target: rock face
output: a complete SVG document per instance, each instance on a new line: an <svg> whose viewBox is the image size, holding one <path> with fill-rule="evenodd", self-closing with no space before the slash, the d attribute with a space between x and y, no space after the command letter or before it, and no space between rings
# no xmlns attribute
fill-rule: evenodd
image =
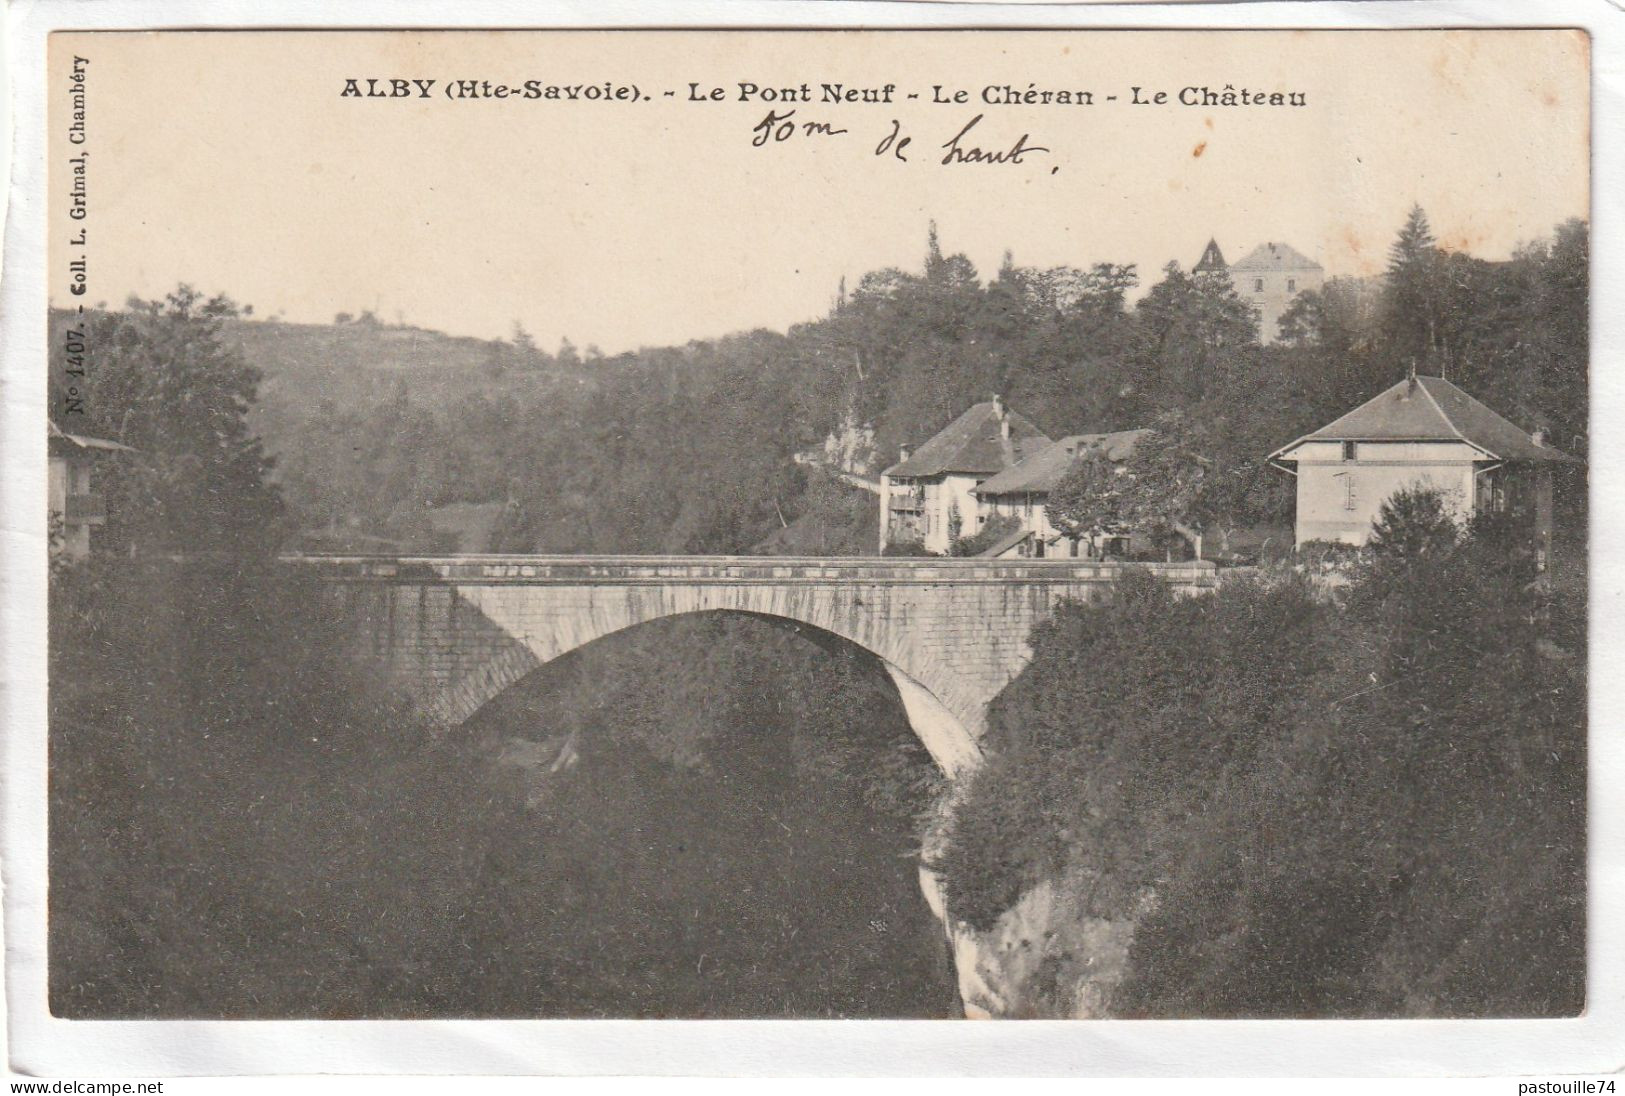
<svg viewBox="0 0 1625 1096"><path fill-rule="evenodd" d="M1058 884L1047 880L1030 889L987 933L977 932L961 922L948 929L956 964L961 998L967 1018L1094 1019L1109 1017L1113 993L1126 976L1128 956L1137 919L1113 922L1083 914L1078 879ZM940 883L930 871L922 869L922 886L934 911L942 918Z"/></svg>

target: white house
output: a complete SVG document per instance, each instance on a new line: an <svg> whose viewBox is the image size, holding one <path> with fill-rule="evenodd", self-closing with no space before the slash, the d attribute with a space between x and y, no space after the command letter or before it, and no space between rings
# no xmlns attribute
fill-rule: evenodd
<svg viewBox="0 0 1625 1096"><path fill-rule="evenodd" d="M1365 544L1383 503L1401 488L1424 486L1440 490L1460 520L1487 509L1526 516L1531 523L1538 566L1544 567L1549 556L1552 527L1552 468L1579 461L1544 443L1540 430L1529 434L1443 378L1414 376L1398 383L1328 425L1275 451L1269 461L1297 477L1296 544L1318 540Z"/></svg>
<svg viewBox="0 0 1625 1096"><path fill-rule="evenodd" d="M1007 407L997 395L991 401L976 404L913 452L904 447L898 462L881 473L879 494L880 520L879 548L883 553L889 543L919 540L929 552L946 553L955 539L973 535L978 529L979 502L974 492L976 486L1052 442L1025 417Z"/></svg>
<svg viewBox="0 0 1625 1096"><path fill-rule="evenodd" d="M1097 455L1119 464L1132 455L1135 445L1149 431L1132 430L1120 432L1070 435L1038 450L1013 466L982 482L974 491L980 501L979 524L1003 517L1018 520L1017 534L1004 539L991 554L1043 557L1051 556L1100 558L1105 553L1125 554L1128 550L1128 537L1078 537L1069 535L1051 522L1047 504L1051 490L1081 460Z"/></svg>

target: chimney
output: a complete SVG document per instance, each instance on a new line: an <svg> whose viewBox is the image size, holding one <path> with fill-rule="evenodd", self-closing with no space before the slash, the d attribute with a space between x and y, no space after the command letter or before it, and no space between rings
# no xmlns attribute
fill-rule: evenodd
<svg viewBox="0 0 1625 1096"><path fill-rule="evenodd" d="M1409 362L1408 375L1407 396L1415 392L1418 385L1415 359L1413 358Z"/></svg>
<svg viewBox="0 0 1625 1096"><path fill-rule="evenodd" d="M1001 437L1007 441L1011 436L1011 426L1009 418L1006 416L1001 418L1000 425Z"/></svg>
<svg viewBox="0 0 1625 1096"><path fill-rule="evenodd" d="M1546 430L1541 427L1537 427L1532 433L1530 439L1532 444L1537 447L1543 447L1545 443Z"/></svg>
<svg viewBox="0 0 1625 1096"><path fill-rule="evenodd" d="M1007 410L1001 395L995 393L992 398L993 409L995 417L1001 420L1005 419L1007 415Z"/></svg>
<svg viewBox="0 0 1625 1096"><path fill-rule="evenodd" d="M899 463L908 461L910 457L910 449L908 445L904 444L899 446Z"/></svg>

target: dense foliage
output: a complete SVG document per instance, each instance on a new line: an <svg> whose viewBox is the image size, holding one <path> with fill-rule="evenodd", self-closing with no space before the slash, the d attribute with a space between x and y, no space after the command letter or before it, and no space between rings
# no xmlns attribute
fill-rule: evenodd
<svg viewBox="0 0 1625 1096"><path fill-rule="evenodd" d="M1280 321L1281 344L1258 349L1241 338L1242 315L1227 280L1213 275L1186 277L1173 267L1134 312L1143 334L1158 338L1161 391L1156 414L1141 423L1156 430L1120 468L1097 461L1084 463L1058 485L1050 507L1064 525L1087 531L1131 526L1152 533L1217 533L1222 542L1235 527L1278 521L1290 513L1289 479L1264 465L1270 451L1351 408L1411 370L1446 376L1531 430L1540 425L1577 455L1584 455L1587 424L1587 233L1579 221L1558 226L1551 240L1525 246L1507 263L1493 264L1436 248L1424 211L1416 207L1398 233L1385 277L1373 284L1334 278L1319 290L1301 293ZM1565 482L1569 511L1583 507L1577 481Z"/></svg>
<svg viewBox="0 0 1625 1096"><path fill-rule="evenodd" d="M278 497L247 421L258 378L221 332L233 306L181 290L164 303L92 315L95 381L79 430L137 446L95 473L125 518L85 561L54 560L50 596L50 987L52 1011L62 1016L781 1015L947 1015L956 1005L941 932L921 898L914 859L919 817L937 798L939 775L911 731L890 682L870 657L821 634L817 643L755 620L706 618L666 622L600 643L526 679L456 735L432 739L410 697L355 660L352 627L327 589L270 559L280 537ZM358 433L341 442L413 453L428 439Z"/></svg>
<svg viewBox="0 0 1625 1096"><path fill-rule="evenodd" d="M442 549L431 514L458 505L492 509L496 550L856 554L876 544L873 498L793 456L856 424L872 424L877 454L928 438L970 404L998 391L1049 434L1154 427L1122 477L1091 465L1060 492L1058 515L1082 528L1131 524L1215 534L1288 515L1290 483L1263 456L1405 375L1437 371L1581 456L1587 428L1587 228L1573 221L1500 264L1439 250L1419 209L1400 231L1383 280L1334 279L1286 313L1278 345L1260 346L1227 278L1169 269L1131 309L1132 267L1001 268L989 281L931 237L922 272L872 271L816 322L613 356L539 352L526 337L458 349L468 368L355 369L320 395L250 347L285 334L187 290L122 311L54 316L52 383L64 378L62 329L83 322L95 349L85 416L59 425L139 450L97 473L115 519L98 540L150 552L62 569L52 583L52 1002L64 1014L558 1012L909 1010L887 987L882 926L903 920L916 816L938 787L874 666L753 624L689 622L592 652L494 709L476 734L432 745L402 703L339 657L346 641L316 595L259 563L295 529L339 528ZM987 760L957 804L940 862L953 913L985 929L1039 882L1056 886L1077 919L1133 924L1129 972L1111 1000L1119 1015L1571 1014L1583 1002L1585 638L1582 598L1535 582L1490 526L1458 531L1426 496L1392 500L1369 558L1335 599L1284 574L1185 601L1132 574L1104 602L1064 609L1034 636L1035 660L993 706ZM875 892L839 887L840 932L796 940L805 889L880 871ZM668 978L658 946L676 933L742 991L721 1008L714 982ZM1065 951L1061 934L1045 990L1060 1013L1092 957ZM333 328L348 354L401 334L365 318ZM635 894L629 919L591 938L597 914ZM713 939L766 941L760 954L712 953ZM688 995L659 1001L639 965ZM805 999L773 997L798 977L822 987ZM747 903L745 863L774 880ZM699 908L723 912L711 928L682 936ZM716 839L703 866L682 858L699 838ZM158 558L178 549L201 557L178 571Z"/></svg>
<svg viewBox="0 0 1625 1096"><path fill-rule="evenodd" d="M1067 609L1039 634L1035 661L994 705L989 760L970 786L941 860L952 911L984 929L1041 880L1061 887L1073 916L1133 924L1127 977L1110 1002L1114 1015L1573 1015L1585 1002L1585 645L1583 600L1551 591L1493 540L1431 523L1427 552L1375 552L1335 600L1314 596L1298 576L1229 584L1213 597L1178 602L1145 577L1128 577L1104 603ZM1092 958L1060 948L1048 1009L1065 1015Z"/></svg>
<svg viewBox="0 0 1625 1096"><path fill-rule="evenodd" d="M755 619L707 617L665 622L601 642L525 679L453 736L431 739L402 696L385 692L345 656L351 637L321 591L280 572L245 576L235 568L113 560L74 569L53 586L50 820L51 1007L69 1017L638 1016L951 1015L956 1003L942 933L918 892L916 816L934 800L938 778L881 669L849 646L829 650Z"/></svg>
<svg viewBox="0 0 1625 1096"><path fill-rule="evenodd" d="M126 310L57 317L58 337L53 339L52 408L78 410L57 415L62 430L118 441L138 451L133 459L117 459L99 478L110 495L107 506L111 524L102 539L150 550L254 552L280 538L281 499L267 481L270 464L246 420L262 375L223 339L223 326L240 313L236 304L225 297L206 298L184 285L161 301L129 300ZM65 331L75 327L79 344L85 348L82 377L69 372ZM72 405L64 392L71 384L81 395Z"/></svg>
<svg viewBox="0 0 1625 1096"><path fill-rule="evenodd" d="M874 467L883 467L901 444L920 444L971 404L997 392L1051 435L1155 426L1174 434L1165 452L1147 447L1148 467L1173 451L1205 473L1190 489L1135 508L1222 540L1232 529L1289 520L1292 481L1263 463L1272 450L1349 409L1415 367L1447 376L1517 421L1546 425L1555 443L1584 453L1587 425L1586 367L1587 229L1572 221L1500 264L1438 250L1418 209L1396 240L1391 270L1380 280L1331 279L1320 291L1303 294L1282 322L1282 342L1259 346L1250 309L1223 274L1188 274L1173 263L1132 307L1137 271L1117 264L1037 269L1006 263L985 281L963 256L943 254L933 233L922 270L869 272L821 318L779 334L762 331L608 356L542 352L520 331L512 341L445 349L460 366L434 371L421 362L430 334L355 324L328 329L238 323L238 343L290 379L267 394L261 425L289 502L306 530L340 525L436 549L428 512L463 503L499 508L492 549L521 551L766 552L830 554L873 550L873 521L855 488L823 479L790 457L858 423L873 426ZM275 348L330 331L319 353L356 358L342 389L293 369ZM349 347L367 338L371 356L403 357L399 369Z"/></svg>

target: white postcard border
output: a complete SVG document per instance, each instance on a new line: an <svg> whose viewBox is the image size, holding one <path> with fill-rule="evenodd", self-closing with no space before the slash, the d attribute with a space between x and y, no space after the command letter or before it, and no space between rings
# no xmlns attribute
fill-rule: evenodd
<svg viewBox="0 0 1625 1096"><path fill-rule="evenodd" d="M1603 0L1560 0L1537 7L1505 0L1085 6L880 3L665 3L357 2L348 3L173 0L21 0L8 11L14 153L0 298L0 720L3 724L6 1005L10 1066L19 1073L72 1077L307 1073L740 1075L1469 1076L1613 1072L1625 1061L1625 746L1618 732L1625 706L1624 645L1618 609L1625 586L1618 545L1625 530L1625 468L1609 441L1625 435L1625 261L1625 13ZM1593 35L1593 385L1592 512L1589 1003L1582 1019L1530 1021L1100 1021L976 1023L939 1021L69 1021L52 1018L45 1007L45 444L40 424L45 406L45 38L54 29L141 28L949 27L1330 28L1535 26L1585 27Z"/></svg>

